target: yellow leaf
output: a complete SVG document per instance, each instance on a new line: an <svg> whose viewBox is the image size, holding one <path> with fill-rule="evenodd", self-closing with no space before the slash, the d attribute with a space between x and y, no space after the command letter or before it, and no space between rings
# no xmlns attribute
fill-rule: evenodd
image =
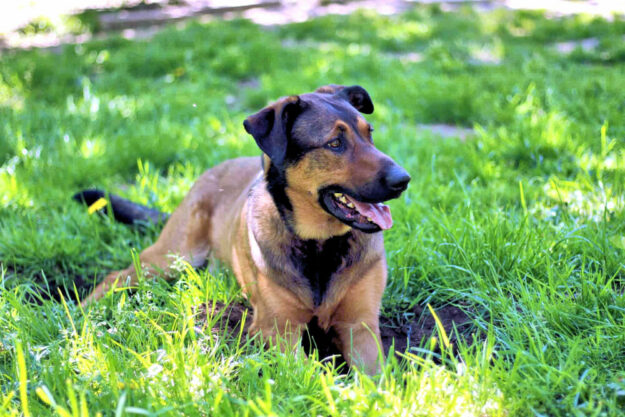
<svg viewBox="0 0 625 417"><path fill-rule="evenodd" d="M68 410L62 407L58 406L55 409L56 412L62 417L72 417L72 416Z"/></svg>
<svg viewBox="0 0 625 417"><path fill-rule="evenodd" d="M27 369L21 341L17 339L16 343L15 348L17 359L18 377L19 383L19 387L20 399L22 407L22 412L25 417L29 417L31 416L28 405L27 386Z"/></svg>
<svg viewBox="0 0 625 417"><path fill-rule="evenodd" d="M52 405L52 402L45 391L40 387L37 387L35 391L38 397L47 405Z"/></svg>
<svg viewBox="0 0 625 417"><path fill-rule="evenodd" d="M451 344L450 343L449 339L441 321L429 303L427 305L430 312L435 320L437 326L441 337L443 341L446 348L449 348Z"/></svg>
<svg viewBox="0 0 625 417"><path fill-rule="evenodd" d="M97 200L92 204L88 207L88 212L90 215L100 210L105 207L108 204L106 199L104 198L100 198Z"/></svg>

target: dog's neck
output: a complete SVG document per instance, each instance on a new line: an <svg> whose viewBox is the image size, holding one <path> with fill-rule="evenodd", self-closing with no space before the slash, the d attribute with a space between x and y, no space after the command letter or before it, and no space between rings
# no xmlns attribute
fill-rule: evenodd
<svg viewBox="0 0 625 417"><path fill-rule="evenodd" d="M346 235L352 228L328 213L319 206L317 196L312 196L305 192L300 191L287 187L285 191L291 203L293 208L291 217L292 221L291 225L297 236L303 239L326 240L337 236Z"/></svg>
<svg viewBox="0 0 625 417"><path fill-rule="evenodd" d="M336 236L344 235L350 231L350 227L328 213L320 207L317 197L307 192L294 189L289 186L284 173L273 164L269 163L264 165L266 187L287 230L302 239L326 240Z"/></svg>

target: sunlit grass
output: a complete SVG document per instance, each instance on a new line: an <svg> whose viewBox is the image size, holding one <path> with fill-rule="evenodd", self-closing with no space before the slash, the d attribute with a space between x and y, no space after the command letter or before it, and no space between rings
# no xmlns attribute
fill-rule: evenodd
<svg viewBox="0 0 625 417"><path fill-rule="evenodd" d="M391 360L380 376L373 379L361 374L346 376L335 375L330 365L322 365L312 357L280 353L278 348L262 349L251 341L239 346L236 340L241 336L215 332L216 317L209 317L207 323L197 323L194 311L200 302L210 302L216 294L211 294L210 276L189 271L171 288L161 284L146 287L131 300L123 293L85 312L78 307L63 302L52 305L48 303L38 312L23 307L19 294L9 293L4 298L14 323L3 322L3 330L9 330L19 339L31 333L31 345L16 345L16 352L24 357L16 383L22 395L34 390L34 395L27 397L32 415L44 415L55 410L61 415L95 415L96 410L123 408L127 414L164 412L174 415L202 415L206 412L235 416L246 409L254 415L267 415L287 413L333 415L378 413L411 416L443 413L450 416L480 415L489 416L507 416L503 394L492 376L455 359L446 367L434 364L431 359L409 354L403 364ZM45 326L33 321L33 315L43 313L50 319ZM46 347L37 344L37 336L49 339ZM476 351L485 355L486 344ZM3 382L11 384L11 376Z"/></svg>
<svg viewBox="0 0 625 417"><path fill-rule="evenodd" d="M422 415L435 416L621 415L625 406L625 200L625 145L623 58L617 40L625 33L623 20L608 22L587 17L548 19L538 13L498 11L480 15L466 8L448 14L433 5L388 18L364 11L348 16L331 16L268 30L243 21L191 23L184 28L170 28L146 42L113 38L65 48L60 54L39 51L3 52L0 76L0 415L31 415L279 415ZM95 186L171 213L203 170L227 158L260 153L242 127L243 118L279 96L312 90L326 83L362 84L372 95L377 110L371 116L376 144L409 170L413 180L403 197L390 203L396 226L385 235L390 277L383 301L383 314L402 320L415 305L461 305L472 318L471 336L457 345L454 357L445 347L441 358L432 348L446 339L438 332L401 358L389 358L380 376L342 375L314 357L285 355L217 329L215 316L203 323L196 312L201 303L243 301L232 274L217 266L197 272L181 266L178 282L142 281L134 295L121 289L85 311L76 305L73 283L82 298L90 283L132 262L137 251L154 241L159 227L140 231L88 212L69 199L77 190ZM448 123L475 129L475 136L465 141L439 138L417 129L421 123ZM599 50L558 55L552 42L598 36Z"/></svg>

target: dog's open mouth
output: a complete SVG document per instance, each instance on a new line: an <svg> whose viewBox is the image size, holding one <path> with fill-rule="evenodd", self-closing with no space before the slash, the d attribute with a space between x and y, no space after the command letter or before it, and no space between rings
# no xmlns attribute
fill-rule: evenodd
<svg viewBox="0 0 625 417"><path fill-rule="evenodd" d="M343 222L353 227L366 232L374 232L390 229L393 223L389 207L381 202L375 203L367 203L360 201L344 193L338 192L328 191L322 194L322 204L328 212Z"/></svg>

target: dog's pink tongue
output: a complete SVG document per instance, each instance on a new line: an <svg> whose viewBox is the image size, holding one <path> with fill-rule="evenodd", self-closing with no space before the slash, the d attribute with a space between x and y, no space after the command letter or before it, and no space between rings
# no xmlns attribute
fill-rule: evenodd
<svg viewBox="0 0 625 417"><path fill-rule="evenodd" d="M349 199L356 207L360 214L366 217L368 217L383 230L391 229L393 223L391 215L390 208L386 205L379 203L372 204L368 203L360 202L354 199Z"/></svg>

